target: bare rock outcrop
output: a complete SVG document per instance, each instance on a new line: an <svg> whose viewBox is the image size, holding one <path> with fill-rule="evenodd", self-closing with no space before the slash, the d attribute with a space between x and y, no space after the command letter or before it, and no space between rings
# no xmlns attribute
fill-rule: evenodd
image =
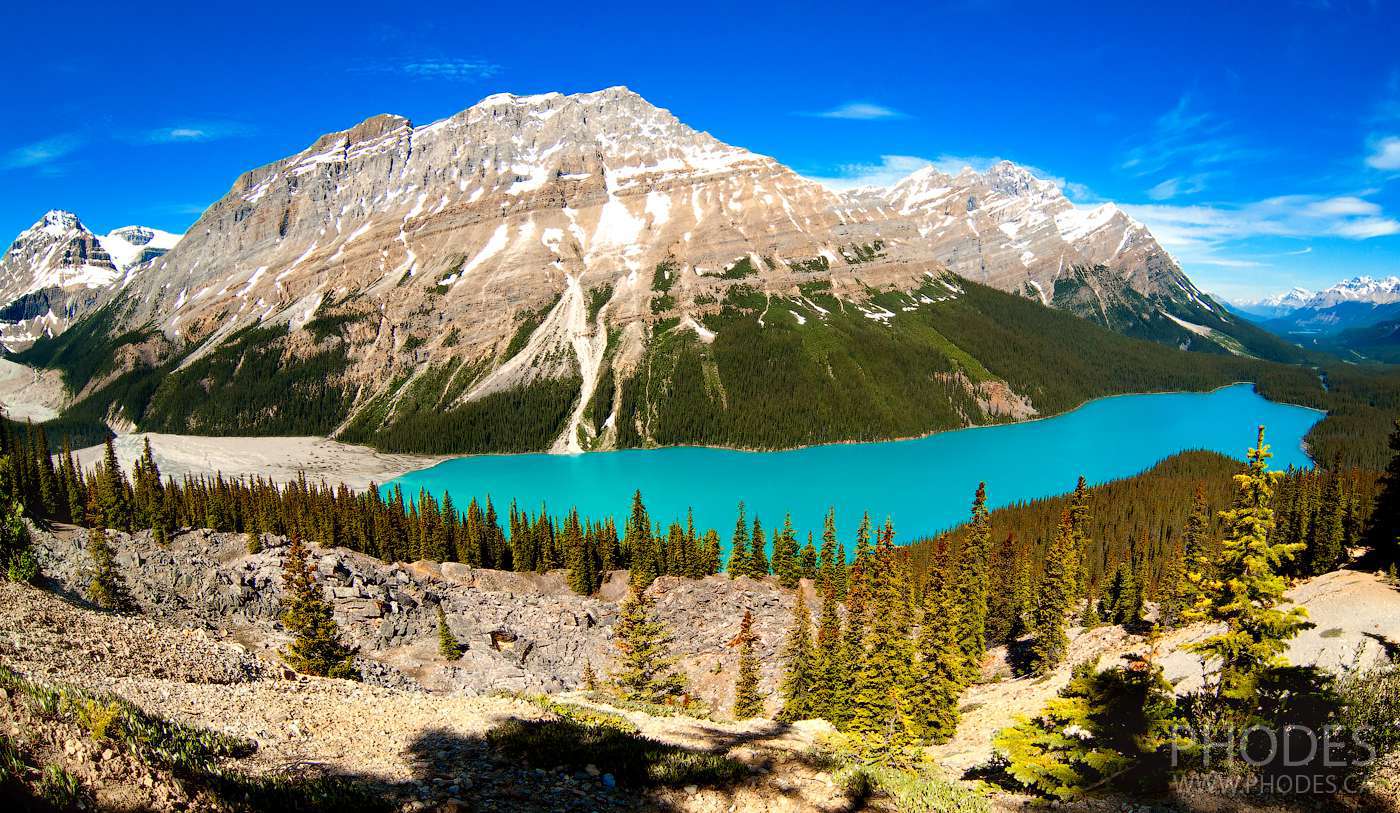
<svg viewBox="0 0 1400 813"><path fill-rule="evenodd" d="M556 692L580 687L586 663L603 676L611 666L617 602L625 592L626 572L612 572L600 598L579 596L569 589L562 573L516 573L468 568L458 563L389 564L345 549L317 550L315 562L322 587L350 644L357 645L366 679L384 685L475 695L497 692ZM248 554L245 535L197 530L174 534L165 546L156 544L149 533L110 533L118 565L131 599L144 616L202 628L212 635L238 641L275 663L275 652L287 639L279 623L284 539L267 535L261 553ZM730 645L744 611L752 611L763 677L773 711L777 709L776 686L780 678L780 650L790 622L794 593L766 580L717 576L698 580L664 576L649 587L659 617L669 625L693 692L718 710L728 708L738 655ZM65 528L46 530L35 527L33 534L44 572L60 590L80 598L89 575L84 530ZM459 661L447 662L437 652L437 610L440 605L456 638L467 648Z"/></svg>

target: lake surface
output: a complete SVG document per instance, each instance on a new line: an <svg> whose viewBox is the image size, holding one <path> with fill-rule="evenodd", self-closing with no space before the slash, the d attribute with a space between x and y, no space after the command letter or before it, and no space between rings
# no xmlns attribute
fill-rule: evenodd
<svg viewBox="0 0 1400 813"><path fill-rule="evenodd" d="M985 481L991 507L1068 492L1082 473L1092 485L1138 473L1176 452L1204 448L1242 459L1261 423L1266 426L1275 468L1310 466L1301 439L1324 413L1262 399L1249 384L1237 384L1211 392L1128 395L1094 400L1072 412L1037 421L943 432L913 440L815 446L777 452L751 452L692 447L588 453L574 456L539 454L473 456L450 460L394 480L411 499L424 487L440 499L445 490L463 510L471 496L491 496L504 523L510 501L535 513L543 502L556 517L574 506L586 517L626 516L634 489L640 489L653 521L667 524L693 507L698 528L717 528L726 546L734 525L738 500L745 500L750 520L757 514L767 530L780 525L789 511L802 540L810 529L819 540L826 507L834 506L842 540L850 550L862 512L869 511L873 520L894 519L897 543L942 531L966 518L978 481Z"/></svg>

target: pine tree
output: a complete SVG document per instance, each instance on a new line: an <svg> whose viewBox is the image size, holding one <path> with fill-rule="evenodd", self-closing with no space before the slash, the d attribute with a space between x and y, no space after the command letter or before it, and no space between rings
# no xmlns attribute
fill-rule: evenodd
<svg viewBox="0 0 1400 813"><path fill-rule="evenodd" d="M1019 718L1017 724L996 734L993 747L1006 759L1008 773L1021 784L1062 800L1074 799L1095 788L1106 787L1138 792L1156 793L1165 789L1176 721L1172 687L1163 677L1161 668L1147 658L1129 654L1128 664L1096 672L1088 662L1076 668L1069 684L1033 719Z"/></svg>
<svg viewBox="0 0 1400 813"><path fill-rule="evenodd" d="M1099 614L1108 624L1131 625L1141 622L1143 606L1141 587L1130 563L1125 561L1119 564L1105 589L1104 596L1099 609Z"/></svg>
<svg viewBox="0 0 1400 813"><path fill-rule="evenodd" d="M760 579L770 574L770 565L767 550L767 544L764 532L759 518L755 517L753 523L751 539L749 576Z"/></svg>
<svg viewBox="0 0 1400 813"><path fill-rule="evenodd" d="M263 548L262 538L260 534L255 531L250 529L246 534L245 543L247 554L254 555L262 552Z"/></svg>
<svg viewBox="0 0 1400 813"><path fill-rule="evenodd" d="M738 670L735 687L735 697L733 707L733 716L739 720L763 716L765 710L762 696L759 690L759 661L753 650L756 637L752 630L752 614L746 610L742 619L739 634L729 645L739 647Z"/></svg>
<svg viewBox="0 0 1400 813"><path fill-rule="evenodd" d="M795 593L792 624L783 652L785 667L784 677L779 689L784 701L777 719L785 721L813 718L812 694L815 681L815 667L811 640L810 615L803 589L798 589Z"/></svg>
<svg viewBox="0 0 1400 813"><path fill-rule="evenodd" d="M121 530L130 530L132 526L132 513L130 487L116 456L113 440L109 438L105 442L104 460L97 478L97 498L103 527Z"/></svg>
<svg viewBox="0 0 1400 813"><path fill-rule="evenodd" d="M937 573L925 592L924 607L917 644L917 660L907 698L911 728L917 738L936 742L946 741L955 732L959 717L958 704L963 674L962 654L957 644L956 623L949 594Z"/></svg>
<svg viewBox="0 0 1400 813"><path fill-rule="evenodd" d="M661 574L657 554L656 543L652 533L651 522L638 489L634 494L631 513L625 527L622 545L626 555L630 557L630 585L637 590L644 590Z"/></svg>
<svg viewBox="0 0 1400 813"><path fill-rule="evenodd" d="M99 527L94 527L88 530L87 551L93 572L88 588L88 596L91 601L101 608L114 611L124 611L129 607L129 601L124 582L121 576L116 570L114 561L115 556L105 530Z"/></svg>
<svg viewBox="0 0 1400 813"><path fill-rule="evenodd" d="M615 645L620 653L618 668L612 675L612 682L627 700L664 704L683 692L685 685L683 676L673 670L676 660L669 651L673 640L665 624L652 616L650 600L643 591L633 588L620 606L618 619L615 625Z"/></svg>
<svg viewBox="0 0 1400 813"><path fill-rule="evenodd" d="M1198 483L1194 492L1192 508L1187 520L1184 533L1184 549L1183 556L1186 573L1186 581L1184 601L1187 608L1194 607L1199 600L1201 580L1211 578L1215 572L1215 562L1211 552L1209 515L1203 486Z"/></svg>
<svg viewBox="0 0 1400 813"><path fill-rule="evenodd" d="M1339 566L1345 560L1345 529L1346 501L1343 488L1340 453L1333 460L1331 471L1326 472L1326 479L1319 499L1317 519L1313 525L1311 537L1308 541L1307 557L1308 571L1312 576L1328 572Z"/></svg>
<svg viewBox="0 0 1400 813"><path fill-rule="evenodd" d="M462 657L464 649L452 632L449 626L443 604L439 602L436 609L438 628L438 647L440 656L449 661L456 661Z"/></svg>
<svg viewBox="0 0 1400 813"><path fill-rule="evenodd" d="M1187 566L1184 551L1174 545L1167 553L1159 590L1158 609L1158 623L1169 628L1178 626L1182 623L1184 614L1191 605L1193 596L1190 582L1187 577Z"/></svg>
<svg viewBox="0 0 1400 813"><path fill-rule="evenodd" d="M578 512L575 508L569 514L565 524L564 537L565 563L569 570L568 581L572 590L580 595L592 595L602 583L593 551L586 543L586 539L580 523Z"/></svg>
<svg viewBox="0 0 1400 813"><path fill-rule="evenodd" d="M747 576L752 574L752 562L749 550L748 527L745 515L745 507L741 500L738 506L738 517L732 539L727 571L731 579L741 576Z"/></svg>
<svg viewBox="0 0 1400 813"><path fill-rule="evenodd" d="M1074 556L1073 526L1070 511L1062 514L1059 528L1046 554L1043 572L1031 615L1031 626L1034 638L1030 648L1031 667L1036 673L1043 674L1053 669L1063 661L1068 648L1068 641L1065 631L1066 617L1070 610L1075 581L1072 571Z"/></svg>
<svg viewBox="0 0 1400 813"><path fill-rule="evenodd" d="M1189 617L1221 623L1226 629L1188 648L1219 665L1213 689L1216 695L1247 705L1255 698L1258 680L1264 671L1287 662L1282 657L1289 641L1308 625L1303 608L1284 610L1286 582L1278 571L1305 547L1301 543L1269 542L1274 520L1271 504L1277 473L1268 470L1269 452L1260 426L1256 446L1248 451L1248 464L1244 472L1235 476L1237 494L1231 508L1219 514L1226 529L1220 547L1218 574L1201 582L1202 596Z"/></svg>
<svg viewBox="0 0 1400 813"><path fill-rule="evenodd" d="M39 571L37 559L33 552L28 527L24 521L24 505L18 490L11 458L0 455L0 575L11 581L32 582L38 577Z"/></svg>
<svg viewBox="0 0 1400 813"><path fill-rule="evenodd" d="M1070 596L1071 605L1085 595L1088 586L1086 582L1085 553L1089 544L1089 532L1092 519L1089 510L1089 499L1086 478L1081 474L1078 478L1069 510L1072 531L1068 565L1073 586Z"/></svg>
<svg viewBox="0 0 1400 813"><path fill-rule="evenodd" d="M822 599L814 655L813 685L811 691L812 715L839 727L844 724L847 712L844 701L848 691L850 676L847 659L847 651L843 644L840 608L837 597L837 586L833 581L827 582L823 588Z"/></svg>
<svg viewBox="0 0 1400 813"><path fill-rule="evenodd" d="M819 586L824 596L829 585L835 587L837 580L837 534L835 526L834 509L830 507L824 518L822 541L819 558L819 573L818 578ZM836 597L841 598L841 593L838 589Z"/></svg>
<svg viewBox="0 0 1400 813"><path fill-rule="evenodd" d="M1375 501L1367 542L1386 559L1392 561L1400 559L1400 418L1397 418L1389 438L1388 445L1392 456L1379 483L1380 489Z"/></svg>
<svg viewBox="0 0 1400 813"><path fill-rule="evenodd" d="M340 642L340 630L334 619L332 608L316 582L314 570L308 559L308 554L298 534L294 532L291 536L283 566L283 625L294 639L280 654L283 660L296 671L311 675L358 680L360 675L354 664L354 651Z"/></svg>
<svg viewBox="0 0 1400 813"><path fill-rule="evenodd" d="M979 483L971 510L971 518L958 559L953 588L958 601L957 620L958 646L963 655L965 682L971 682L979 678L986 651L986 628L988 601L987 585L991 542L991 533L986 502L985 483Z"/></svg>
<svg viewBox="0 0 1400 813"><path fill-rule="evenodd" d="M597 677L590 660L585 660L584 668L581 677L582 684L585 690L590 691L595 691L598 687Z"/></svg>
<svg viewBox="0 0 1400 813"><path fill-rule="evenodd" d="M802 566L797 538L791 522L791 514L785 516L783 528L774 536L773 551L773 571L777 577L780 585L789 589L795 588L802 576Z"/></svg>
<svg viewBox="0 0 1400 813"><path fill-rule="evenodd" d="M800 554L800 572L801 578L807 579L815 584L819 576L819 568L817 551L814 546L812 534L809 530L806 543Z"/></svg>
<svg viewBox="0 0 1400 813"><path fill-rule="evenodd" d="M892 530L888 525L880 532L873 558L868 614L868 628L863 645L863 658L855 672L848 729L859 737L860 748L865 759L876 764L903 764L907 759L911 738L906 722L908 710L906 696L912 651L904 624L902 572L895 556Z"/></svg>

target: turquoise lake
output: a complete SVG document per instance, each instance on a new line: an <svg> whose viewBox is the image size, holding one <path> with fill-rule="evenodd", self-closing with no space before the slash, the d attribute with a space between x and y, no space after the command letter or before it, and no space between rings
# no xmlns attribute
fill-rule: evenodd
<svg viewBox="0 0 1400 813"><path fill-rule="evenodd" d="M1260 423L1266 426L1275 468L1310 466L1301 441L1323 412L1271 402L1256 394L1251 384L1237 384L1211 392L1127 395L1094 400L1071 412L1042 420L943 432L912 440L815 446L771 453L692 447L588 453L574 456L541 454L474 456L454 459L392 480L412 499L423 487L439 498L447 491L463 510L470 498L490 495L504 521L512 498L522 510L537 512L543 503L556 517L575 505L586 517L626 516L634 489L640 489L653 521L666 524L693 508L698 528L716 528L727 544L739 500L771 530L789 511L802 540L809 529L819 538L824 512L833 505L841 535L848 548L863 511L878 521L892 517L899 542L943 531L966 518L978 481L985 481L992 507L1067 492L1081 473L1093 484L1133 475L1182 450L1208 449L1242 459Z"/></svg>

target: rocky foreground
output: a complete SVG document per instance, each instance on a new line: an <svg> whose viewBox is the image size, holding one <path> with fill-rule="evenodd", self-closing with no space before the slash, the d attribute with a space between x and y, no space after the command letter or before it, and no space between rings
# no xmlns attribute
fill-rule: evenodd
<svg viewBox="0 0 1400 813"><path fill-rule="evenodd" d="M278 622L283 541L266 536L262 553L248 554L245 536L192 530L159 547L146 534L116 535L117 562L138 613L117 615L95 611L81 599L87 568L80 529L33 530L46 578L41 588L0 582L0 665L13 672L0 673L0 734L76 775L104 809L212 810L255 797L248 788L346 777L388 810L531 810L822 811L895 808L892 800L860 794L827 752L825 723L726 722L738 656L729 645L744 610L752 611L770 709L775 712L781 648L795 595L767 581L663 578L652 587L657 612L677 634L676 650L695 694L719 720L654 714L656 709L616 709L581 687L585 666L607 673L617 604L626 587L626 573L613 573L598 597L575 596L559 574L515 574L436 564L390 565L344 550L319 551L316 564L347 639L357 646L364 683L302 677L282 666L274 653L287 640ZM1317 623L1289 652L1294 661L1328 666L1371 661L1400 638L1400 592L1373 574L1342 570L1302 584L1291 593ZM19 680L71 688L67 708L88 708L71 698L120 696L144 712L242 744L220 759L218 771L241 779L212 784L94 734L88 718L40 713ZM1009 679L1004 661L995 656L987 665L988 681L968 691L957 736L931 754L951 777L988 760L992 734L1018 714L1034 713L1065 684L1069 666L1041 679ZM1105 663L1143 644L1117 627L1074 633L1070 663L1094 657ZM1208 631L1194 628L1174 632L1157 645L1168 676L1189 683L1193 665L1180 647ZM437 607L467 650L460 661L447 662L437 652ZM969 809L1016 808L1023 800L996 797ZM607 721L603 736L573 723Z"/></svg>
<svg viewBox="0 0 1400 813"><path fill-rule="evenodd" d="M457 563L390 564L345 549L317 551L314 564L348 642L360 648L360 665L369 683L473 696L488 693L550 693L581 688L587 664L603 675L612 655L612 626L628 580L625 570L610 574L598 597L580 597L567 586L563 571L544 574L473 569ZM198 530L173 536L165 546L156 544L149 533L112 535L117 567L140 614L203 630L270 659L289 640L281 628L281 568L287 540L265 534L263 552L248 554L246 535ZM658 613L677 634L676 648L694 695L715 709L730 706L738 654L730 645L745 611L752 612L764 688L773 693L780 677L778 652L790 624L794 594L769 582L719 576L700 580L662 577L650 589ZM88 581L84 530L62 527L53 531L34 528L34 543L44 571L60 593L80 598ZM438 655L437 607L441 606L456 638L467 648L460 660L448 663Z"/></svg>

